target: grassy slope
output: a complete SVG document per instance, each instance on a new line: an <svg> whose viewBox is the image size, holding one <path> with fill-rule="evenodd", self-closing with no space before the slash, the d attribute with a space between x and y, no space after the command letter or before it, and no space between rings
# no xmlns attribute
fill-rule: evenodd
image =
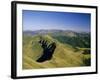
<svg viewBox="0 0 100 80"><path fill-rule="evenodd" d="M73 48L69 45L61 43L55 39L54 39L48 35L45 35L44 37L49 43L54 41L55 43L56 41L57 47L58 48L56 48L52 59L48 61L46 61L42 63L39 63L35 61L40 57L42 53L42 49L39 43L38 44L39 39L39 35L37 36L32 37L28 36L26 37L25 35L23 38L23 42L24 40L23 45L23 69L32 69L36 68L34 69L39 68L53 68L57 67L55 68L60 67L72 67L83 66L85 65L84 61L84 57L86 57L81 53L84 51L80 50L76 52L74 48Z"/></svg>

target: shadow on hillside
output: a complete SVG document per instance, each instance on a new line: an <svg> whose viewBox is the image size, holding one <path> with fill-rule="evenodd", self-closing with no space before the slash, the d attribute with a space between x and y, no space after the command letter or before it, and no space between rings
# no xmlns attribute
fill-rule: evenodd
<svg viewBox="0 0 100 80"><path fill-rule="evenodd" d="M50 60L52 57L54 53L56 47L56 43L54 42L53 42L50 44L48 44L48 42L46 40L40 39L39 44L40 42L42 49L43 47L43 52L41 56L39 56L41 57L37 59L37 62L43 62L47 60Z"/></svg>
<svg viewBox="0 0 100 80"><path fill-rule="evenodd" d="M83 61L86 67L87 66L91 66L91 58L87 58L89 59L84 59Z"/></svg>

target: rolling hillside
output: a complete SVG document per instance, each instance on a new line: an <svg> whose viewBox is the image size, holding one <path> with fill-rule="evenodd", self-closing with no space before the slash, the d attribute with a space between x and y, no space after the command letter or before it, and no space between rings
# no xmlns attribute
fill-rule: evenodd
<svg viewBox="0 0 100 80"><path fill-rule="evenodd" d="M83 48L79 49L81 48L77 49L75 48L71 45L66 43L66 44L57 39L52 37L52 36L48 34L47 36L46 33L43 37L44 39L48 41L48 43L55 42L57 46L54 52L54 54L51 60L46 61L42 63L39 63L35 61L42 55L42 51L43 51L39 43L38 42L40 38L40 37L39 33L38 35L31 36L27 35L24 35L23 38L23 69L29 69L44 68L52 68L67 67L71 67L86 66L90 66L90 54L82 54L84 51L84 49L86 50L87 48L84 48L83 50Z"/></svg>

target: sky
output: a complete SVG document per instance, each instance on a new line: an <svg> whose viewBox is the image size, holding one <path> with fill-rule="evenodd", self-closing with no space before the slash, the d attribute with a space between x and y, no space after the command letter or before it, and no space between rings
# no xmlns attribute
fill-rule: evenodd
<svg viewBox="0 0 100 80"><path fill-rule="evenodd" d="M24 31L28 30L35 31L35 30L48 29L46 30L51 29L66 30L78 31L89 32L90 32L90 28L91 24L90 26L91 22L90 24L91 19L91 15L88 13L79 13L63 12L57 12L45 11L41 11L27 10L23 10L22 14L23 28Z"/></svg>

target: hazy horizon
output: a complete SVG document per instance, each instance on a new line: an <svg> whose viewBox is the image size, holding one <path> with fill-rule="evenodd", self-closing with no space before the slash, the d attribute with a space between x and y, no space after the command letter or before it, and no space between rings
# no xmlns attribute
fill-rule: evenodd
<svg viewBox="0 0 100 80"><path fill-rule="evenodd" d="M91 15L87 13L78 13L62 12L57 12L43 11L39 11L27 10L23 10L23 14L21 15L23 15L22 20L23 18L23 31L29 31L44 30L68 30L78 32L76 31L81 32L90 32L90 21Z"/></svg>
<svg viewBox="0 0 100 80"><path fill-rule="evenodd" d="M67 30L62 30L58 29L60 30L56 29L47 29L49 30L45 29L41 29L39 30L23 30L23 32L27 32L31 31L29 32L41 31L48 31L52 30L53 32L53 30L58 31L56 30L61 31L66 31L67 33L67 31L79 33L92 33L88 31L79 31Z"/></svg>

